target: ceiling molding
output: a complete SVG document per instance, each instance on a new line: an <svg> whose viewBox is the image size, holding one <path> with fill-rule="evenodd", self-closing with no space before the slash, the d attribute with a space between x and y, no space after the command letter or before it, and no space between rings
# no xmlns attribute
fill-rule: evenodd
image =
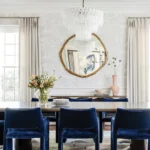
<svg viewBox="0 0 150 150"><path fill-rule="evenodd" d="M81 3L71 2L72 3L68 2L64 3L60 2L59 3L57 2L53 3L55 2L50 3L49 1L49 3L39 2L35 3L29 2L30 3L26 2L12 3L9 2L5 3L0 2L0 5L3 6L19 6L23 5L30 6L39 6L43 5L41 6L57 7L82 7L82 4ZM145 6L150 5L150 1L145 3L144 2L140 3L142 2L120 2L122 3L118 2L120 3L110 2L89 2L85 4L85 7L92 7L107 6L112 6L110 7L114 6L118 7L119 6L132 6L130 7Z"/></svg>
<svg viewBox="0 0 150 150"><path fill-rule="evenodd" d="M82 0L1 0L0 3L2 5L16 5L20 4L25 5L23 4L36 5L43 5L41 4L48 5L66 5L70 4L68 5L72 6L76 5L81 6L82 4ZM107 5L132 5L136 6L134 5L144 5L142 4L146 5L150 4L150 1L148 0L142 0L142 3L141 0L85 0L85 6L92 5L94 4L95 5L99 4L104 5L102 4Z"/></svg>
<svg viewBox="0 0 150 150"><path fill-rule="evenodd" d="M7 12L14 10L12 11L29 12L56 12L60 13L62 11L67 8L76 7L80 7L79 3L22 3L4 4L0 3L0 12L9 11ZM107 13L117 12L130 13L144 13L142 14L150 13L150 3L114 3L101 3L95 2L97 3L87 3L86 6L89 7L94 8L98 8L102 10Z"/></svg>

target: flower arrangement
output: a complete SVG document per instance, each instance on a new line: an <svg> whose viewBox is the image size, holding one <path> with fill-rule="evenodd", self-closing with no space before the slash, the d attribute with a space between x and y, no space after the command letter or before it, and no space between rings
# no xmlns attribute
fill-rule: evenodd
<svg viewBox="0 0 150 150"><path fill-rule="evenodd" d="M35 88L40 90L40 94L39 98L41 103L45 103L48 102L48 90L49 88L53 88L54 84L54 82L58 80L60 77L56 78L54 74L55 74L55 70L52 76L50 76L46 71L46 73L39 75L31 75L30 80L28 86L30 88Z"/></svg>
<svg viewBox="0 0 150 150"><path fill-rule="evenodd" d="M46 88L44 89L52 88L54 86L54 82L58 80L59 78L54 77L56 76L49 76L47 72L44 76L44 74L40 75L31 75L29 84L28 85L29 88L34 88L41 89Z"/></svg>
<svg viewBox="0 0 150 150"><path fill-rule="evenodd" d="M112 61L107 64L112 68L113 68L114 71L114 75L116 75L120 67L121 60L118 59L114 57L112 57Z"/></svg>

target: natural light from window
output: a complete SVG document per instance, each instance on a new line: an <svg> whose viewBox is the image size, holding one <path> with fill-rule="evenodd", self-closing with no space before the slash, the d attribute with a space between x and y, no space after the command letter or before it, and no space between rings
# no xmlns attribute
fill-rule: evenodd
<svg viewBox="0 0 150 150"><path fill-rule="evenodd" d="M0 101L18 101L19 97L18 95L19 81L19 41L19 26L17 25L0 25L0 83L1 81L0 88Z"/></svg>

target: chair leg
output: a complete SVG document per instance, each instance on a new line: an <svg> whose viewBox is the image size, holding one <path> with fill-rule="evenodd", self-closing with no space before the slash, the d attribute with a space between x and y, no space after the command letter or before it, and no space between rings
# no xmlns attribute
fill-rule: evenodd
<svg viewBox="0 0 150 150"><path fill-rule="evenodd" d="M6 150L6 140L4 136L3 137L3 150Z"/></svg>
<svg viewBox="0 0 150 150"><path fill-rule="evenodd" d="M95 141L95 150L100 150L100 142L99 144L100 141L98 136L94 141Z"/></svg>
<svg viewBox="0 0 150 150"><path fill-rule="evenodd" d="M46 137L42 137L40 140L40 150L49 150L49 137L45 138Z"/></svg>
<svg viewBox="0 0 150 150"><path fill-rule="evenodd" d="M102 122L103 114L102 112L99 112L99 123L100 127L98 128L100 128L99 133L100 131L100 143L104 142L103 141L103 135L104 123Z"/></svg>
<svg viewBox="0 0 150 150"><path fill-rule="evenodd" d="M59 112L56 112L56 143L58 143L59 133L59 120L58 122L59 118Z"/></svg>
<svg viewBox="0 0 150 150"><path fill-rule="evenodd" d="M58 150L63 150L63 138L60 137L59 140L58 146Z"/></svg>
<svg viewBox="0 0 150 150"><path fill-rule="evenodd" d="M43 150L49 150L49 133L45 138L44 136L44 141L43 142L45 146L45 149Z"/></svg>
<svg viewBox="0 0 150 150"><path fill-rule="evenodd" d="M6 139L6 141L5 150L12 150L13 149L12 144L12 139Z"/></svg>
<svg viewBox="0 0 150 150"><path fill-rule="evenodd" d="M117 139L114 135L111 139L111 150L117 150Z"/></svg>
<svg viewBox="0 0 150 150"><path fill-rule="evenodd" d="M40 150L45 150L44 139L42 136L40 139Z"/></svg>

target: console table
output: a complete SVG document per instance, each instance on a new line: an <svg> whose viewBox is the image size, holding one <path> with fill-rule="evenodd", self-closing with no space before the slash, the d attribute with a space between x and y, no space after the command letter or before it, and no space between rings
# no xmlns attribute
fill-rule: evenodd
<svg viewBox="0 0 150 150"><path fill-rule="evenodd" d="M93 96L80 96L82 95L78 96L80 95L69 96L65 96L61 95L63 96L59 95L61 96L52 95L51 98L53 98L64 99L62 98L66 99L70 97L75 98L88 98L86 97L91 98L95 99L94 100L102 98L112 98L113 100L114 96L95 96L97 95ZM120 98L126 98L126 96L116 96L114 97L119 99Z"/></svg>

